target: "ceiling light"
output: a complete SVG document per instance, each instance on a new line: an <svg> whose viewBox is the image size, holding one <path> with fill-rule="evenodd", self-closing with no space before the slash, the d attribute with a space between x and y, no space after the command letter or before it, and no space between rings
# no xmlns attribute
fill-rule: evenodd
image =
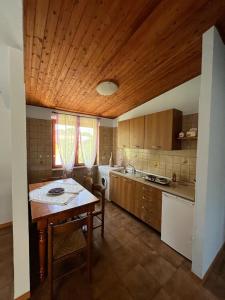
<svg viewBox="0 0 225 300"><path fill-rule="evenodd" d="M103 81L101 82L97 85L96 90L99 94L105 96L109 96L113 94L117 91L119 86L115 82L109 81Z"/></svg>

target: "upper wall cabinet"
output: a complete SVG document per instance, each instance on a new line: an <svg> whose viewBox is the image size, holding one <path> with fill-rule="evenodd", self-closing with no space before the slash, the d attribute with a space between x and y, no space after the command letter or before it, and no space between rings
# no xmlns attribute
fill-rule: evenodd
<svg viewBox="0 0 225 300"><path fill-rule="evenodd" d="M126 147L130 147L130 120L126 120L118 123L118 146L119 148Z"/></svg>
<svg viewBox="0 0 225 300"><path fill-rule="evenodd" d="M130 119L130 147L133 148L138 148L143 149L144 147L144 134L145 118L143 117L137 117L139 118Z"/></svg>
<svg viewBox="0 0 225 300"><path fill-rule="evenodd" d="M178 135L182 128L182 112L176 109L168 110L152 114L145 116L145 125L144 148L147 149L170 150L176 150L180 149L180 141L176 139Z"/></svg>

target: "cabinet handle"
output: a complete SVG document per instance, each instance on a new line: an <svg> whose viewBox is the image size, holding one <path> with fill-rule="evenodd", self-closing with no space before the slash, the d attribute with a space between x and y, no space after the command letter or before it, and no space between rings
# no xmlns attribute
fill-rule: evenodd
<svg viewBox="0 0 225 300"><path fill-rule="evenodd" d="M160 146L153 146L150 148L155 149L160 149L162 147Z"/></svg>
<svg viewBox="0 0 225 300"><path fill-rule="evenodd" d="M141 147L139 145L135 145L136 149L137 148Z"/></svg>

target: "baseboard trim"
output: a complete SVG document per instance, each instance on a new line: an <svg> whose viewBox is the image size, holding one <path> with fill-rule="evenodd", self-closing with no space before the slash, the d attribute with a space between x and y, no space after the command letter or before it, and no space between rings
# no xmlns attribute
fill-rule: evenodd
<svg viewBox="0 0 225 300"><path fill-rule="evenodd" d="M222 253L225 248L225 243L224 243L218 252L212 263L207 271L204 276L202 280L203 284L206 281L212 270L215 265L222 254Z"/></svg>
<svg viewBox="0 0 225 300"><path fill-rule="evenodd" d="M0 229L5 229L3 228L11 227L12 226L12 222L8 222L6 223L0 224Z"/></svg>
<svg viewBox="0 0 225 300"><path fill-rule="evenodd" d="M29 291L24 294L14 299L17 300L26 300L30 299L30 291Z"/></svg>

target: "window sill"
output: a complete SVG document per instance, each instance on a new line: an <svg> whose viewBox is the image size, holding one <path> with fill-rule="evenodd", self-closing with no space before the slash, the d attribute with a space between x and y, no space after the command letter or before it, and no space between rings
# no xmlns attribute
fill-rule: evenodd
<svg viewBox="0 0 225 300"><path fill-rule="evenodd" d="M88 168L84 165L80 165L82 166L77 166L73 167L73 170L76 169ZM58 168L52 168L52 171L59 171L64 169L60 167ZM95 165L92 166L94 167L99 166L97 164Z"/></svg>

